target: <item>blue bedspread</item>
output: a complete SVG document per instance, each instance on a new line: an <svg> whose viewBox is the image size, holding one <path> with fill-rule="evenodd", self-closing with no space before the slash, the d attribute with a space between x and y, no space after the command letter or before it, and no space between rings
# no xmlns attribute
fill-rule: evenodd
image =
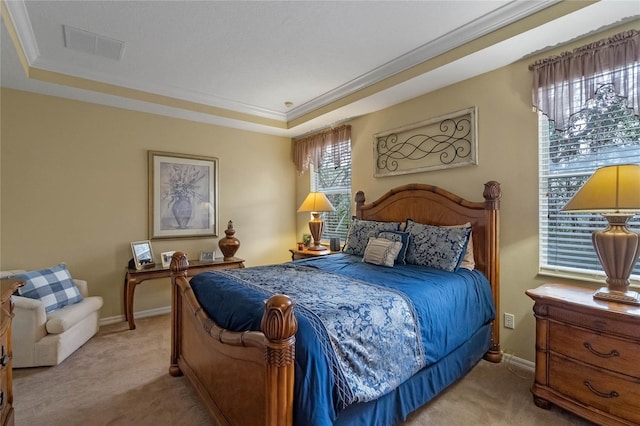
<svg viewBox="0 0 640 426"><path fill-rule="evenodd" d="M389 289L395 294L403 295L401 299L408 302L408 309L417 321L419 332L416 341L421 343L424 356L420 362L427 365L434 363L469 339L481 326L490 322L495 315L489 284L482 274L476 271L461 270L455 273L410 265L399 265L389 268L363 263L360 257L339 254L266 267L279 270L279 279L264 279L263 266L241 270L204 273L192 278L191 283L196 296L209 316L222 327L232 330L259 330L265 295L280 292L288 294L298 301L304 286L292 285L293 280L285 278L283 270L307 275L312 267L328 272L323 279L309 278L306 284L318 297L327 289L319 281L337 284L341 281L335 274ZM295 423L307 425L330 425L350 399L331 356L327 355L327 347L318 336L319 328L314 315L305 304L298 302L296 313L299 324L296 340ZM415 364L406 367L410 374L415 371ZM389 390L382 385L378 392L384 393ZM245 283L253 275L253 284ZM356 297L352 292L347 299L352 300ZM334 302L325 305L325 309ZM386 294L382 291L375 294ZM406 361L397 365L405 365Z"/></svg>

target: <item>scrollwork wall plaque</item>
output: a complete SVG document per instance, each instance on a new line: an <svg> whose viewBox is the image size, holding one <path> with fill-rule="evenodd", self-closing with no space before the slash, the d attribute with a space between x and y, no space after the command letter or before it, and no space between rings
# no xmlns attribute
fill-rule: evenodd
<svg viewBox="0 0 640 426"><path fill-rule="evenodd" d="M412 173L477 164L477 113L475 107L466 109L391 130L375 134L373 142L374 147L375 177L380 177Z"/></svg>

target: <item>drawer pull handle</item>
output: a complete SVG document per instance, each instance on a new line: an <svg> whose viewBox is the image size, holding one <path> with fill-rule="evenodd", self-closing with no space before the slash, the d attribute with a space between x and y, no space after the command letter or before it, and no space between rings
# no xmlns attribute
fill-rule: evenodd
<svg viewBox="0 0 640 426"><path fill-rule="evenodd" d="M592 347L590 343L586 342L583 343L583 344L585 348L595 355L599 357L608 358L615 357L620 355L618 351L614 349L612 350L608 353L603 353L596 350Z"/></svg>
<svg viewBox="0 0 640 426"><path fill-rule="evenodd" d="M617 397L620 395L614 390L608 393L601 392L594 388L588 380L584 380L584 384L590 391L598 396L605 398L610 398Z"/></svg>

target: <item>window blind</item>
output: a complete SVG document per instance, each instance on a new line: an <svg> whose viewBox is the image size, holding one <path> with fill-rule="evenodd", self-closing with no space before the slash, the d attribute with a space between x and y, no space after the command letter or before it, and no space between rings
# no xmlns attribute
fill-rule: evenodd
<svg viewBox="0 0 640 426"><path fill-rule="evenodd" d="M600 214L586 213L566 213L559 211L598 168L607 165L633 163L640 164L640 120L626 104L624 99L617 96L612 84L605 84L597 89L593 99L588 100L581 111L571 116L570 124L565 131L559 131L543 114L539 114L539 134L540 144L539 155L540 267L541 272L557 275L578 276L582 278L601 278L604 274L591 240L591 232L606 228L607 222ZM640 220L636 217L629 222L629 227L636 232L640 231ZM633 280L640 280L640 266L636 265L632 275Z"/></svg>
<svg viewBox="0 0 640 426"><path fill-rule="evenodd" d="M324 193L335 208L335 212L325 212L321 214L324 223L323 239L334 237L340 237L344 242L349 227L351 215L351 145L349 139L331 147L327 147L323 153L319 169L312 172L311 177L311 190ZM339 164L335 164L334 158L340 158Z"/></svg>

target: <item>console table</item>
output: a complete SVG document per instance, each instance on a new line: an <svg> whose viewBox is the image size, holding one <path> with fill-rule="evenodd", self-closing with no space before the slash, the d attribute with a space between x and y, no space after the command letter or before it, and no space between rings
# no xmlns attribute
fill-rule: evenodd
<svg viewBox="0 0 640 426"><path fill-rule="evenodd" d="M136 329L133 312L135 288L144 281L151 279L166 278L172 276L169 267L155 266L155 267L142 269L128 268L126 273L124 287L124 297L125 319L128 321L130 330ZM229 269L244 268L244 260L234 257L228 260L218 259L208 262L193 260L189 260L188 276L194 276L203 272L219 269Z"/></svg>

